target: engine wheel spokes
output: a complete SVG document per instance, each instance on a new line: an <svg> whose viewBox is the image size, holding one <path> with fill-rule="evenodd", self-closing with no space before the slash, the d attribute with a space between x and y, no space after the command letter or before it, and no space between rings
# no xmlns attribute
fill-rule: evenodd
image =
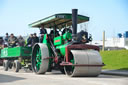
<svg viewBox="0 0 128 85"><path fill-rule="evenodd" d="M48 69L49 60L45 60L45 58L49 57L49 53L48 48L46 44L38 43L34 45L32 52L32 69L35 73L40 74L44 74Z"/></svg>
<svg viewBox="0 0 128 85"><path fill-rule="evenodd" d="M41 57L42 59L41 55L41 51L39 47L39 50L37 47L36 56L36 67L38 71L39 71L42 60Z"/></svg>

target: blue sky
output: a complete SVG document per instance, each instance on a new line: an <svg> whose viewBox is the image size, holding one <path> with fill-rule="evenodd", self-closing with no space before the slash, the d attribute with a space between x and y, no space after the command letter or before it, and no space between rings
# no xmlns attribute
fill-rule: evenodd
<svg viewBox="0 0 128 85"><path fill-rule="evenodd" d="M0 36L6 35L5 34L6 32L10 33L14 33L16 35L25 35L36 32L36 33L40 33L38 29L32 29L28 27L28 24L35 21L46 17L57 13L71 13L71 9L73 8L77 8L79 14L85 15L90 17L90 21L87 24L87 26L88 32L92 34L94 40L101 40L102 38L102 31L105 30L106 32L106 37L112 37L116 36L119 32L123 33L126 31L128 31L128 0L0 0L0 31L1 29Z"/></svg>

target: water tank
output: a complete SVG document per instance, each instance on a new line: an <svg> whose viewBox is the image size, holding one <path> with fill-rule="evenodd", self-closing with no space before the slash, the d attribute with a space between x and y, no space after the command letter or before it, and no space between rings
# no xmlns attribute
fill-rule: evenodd
<svg viewBox="0 0 128 85"><path fill-rule="evenodd" d="M118 37L121 38L122 36L122 34L120 33L118 33Z"/></svg>
<svg viewBox="0 0 128 85"><path fill-rule="evenodd" d="M128 32L127 30L124 34L124 38L128 38Z"/></svg>

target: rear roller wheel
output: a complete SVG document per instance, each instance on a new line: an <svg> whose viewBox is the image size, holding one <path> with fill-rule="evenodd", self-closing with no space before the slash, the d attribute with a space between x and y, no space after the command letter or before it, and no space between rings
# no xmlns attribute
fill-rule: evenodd
<svg viewBox="0 0 128 85"><path fill-rule="evenodd" d="M48 57L49 57L49 53L47 45L45 44L37 43L39 44L35 44L33 48L32 55L32 69L35 73L40 74L44 74L48 69L49 63L49 59L45 59Z"/></svg>
<svg viewBox="0 0 128 85"><path fill-rule="evenodd" d="M3 63L4 71L8 71L9 65L9 61L8 60L4 60Z"/></svg>
<svg viewBox="0 0 128 85"><path fill-rule="evenodd" d="M69 76L73 77L80 76L98 76L100 74L101 70L101 66L96 67L98 66L83 66L86 65L102 65L102 60L100 55L98 51L92 50L71 50L71 54L70 52L71 56L70 54L69 62L73 63L71 64L82 65L80 66L66 66L64 67L65 73Z"/></svg>

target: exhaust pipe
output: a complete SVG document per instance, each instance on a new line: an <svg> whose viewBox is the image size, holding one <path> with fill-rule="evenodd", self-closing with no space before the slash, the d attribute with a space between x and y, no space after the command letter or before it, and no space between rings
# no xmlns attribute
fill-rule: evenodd
<svg viewBox="0 0 128 85"><path fill-rule="evenodd" d="M77 13L78 9L72 9L72 32L73 36L77 34Z"/></svg>
<svg viewBox="0 0 128 85"><path fill-rule="evenodd" d="M77 13L78 9L72 9L72 39L73 43L78 42L76 40L77 28Z"/></svg>

